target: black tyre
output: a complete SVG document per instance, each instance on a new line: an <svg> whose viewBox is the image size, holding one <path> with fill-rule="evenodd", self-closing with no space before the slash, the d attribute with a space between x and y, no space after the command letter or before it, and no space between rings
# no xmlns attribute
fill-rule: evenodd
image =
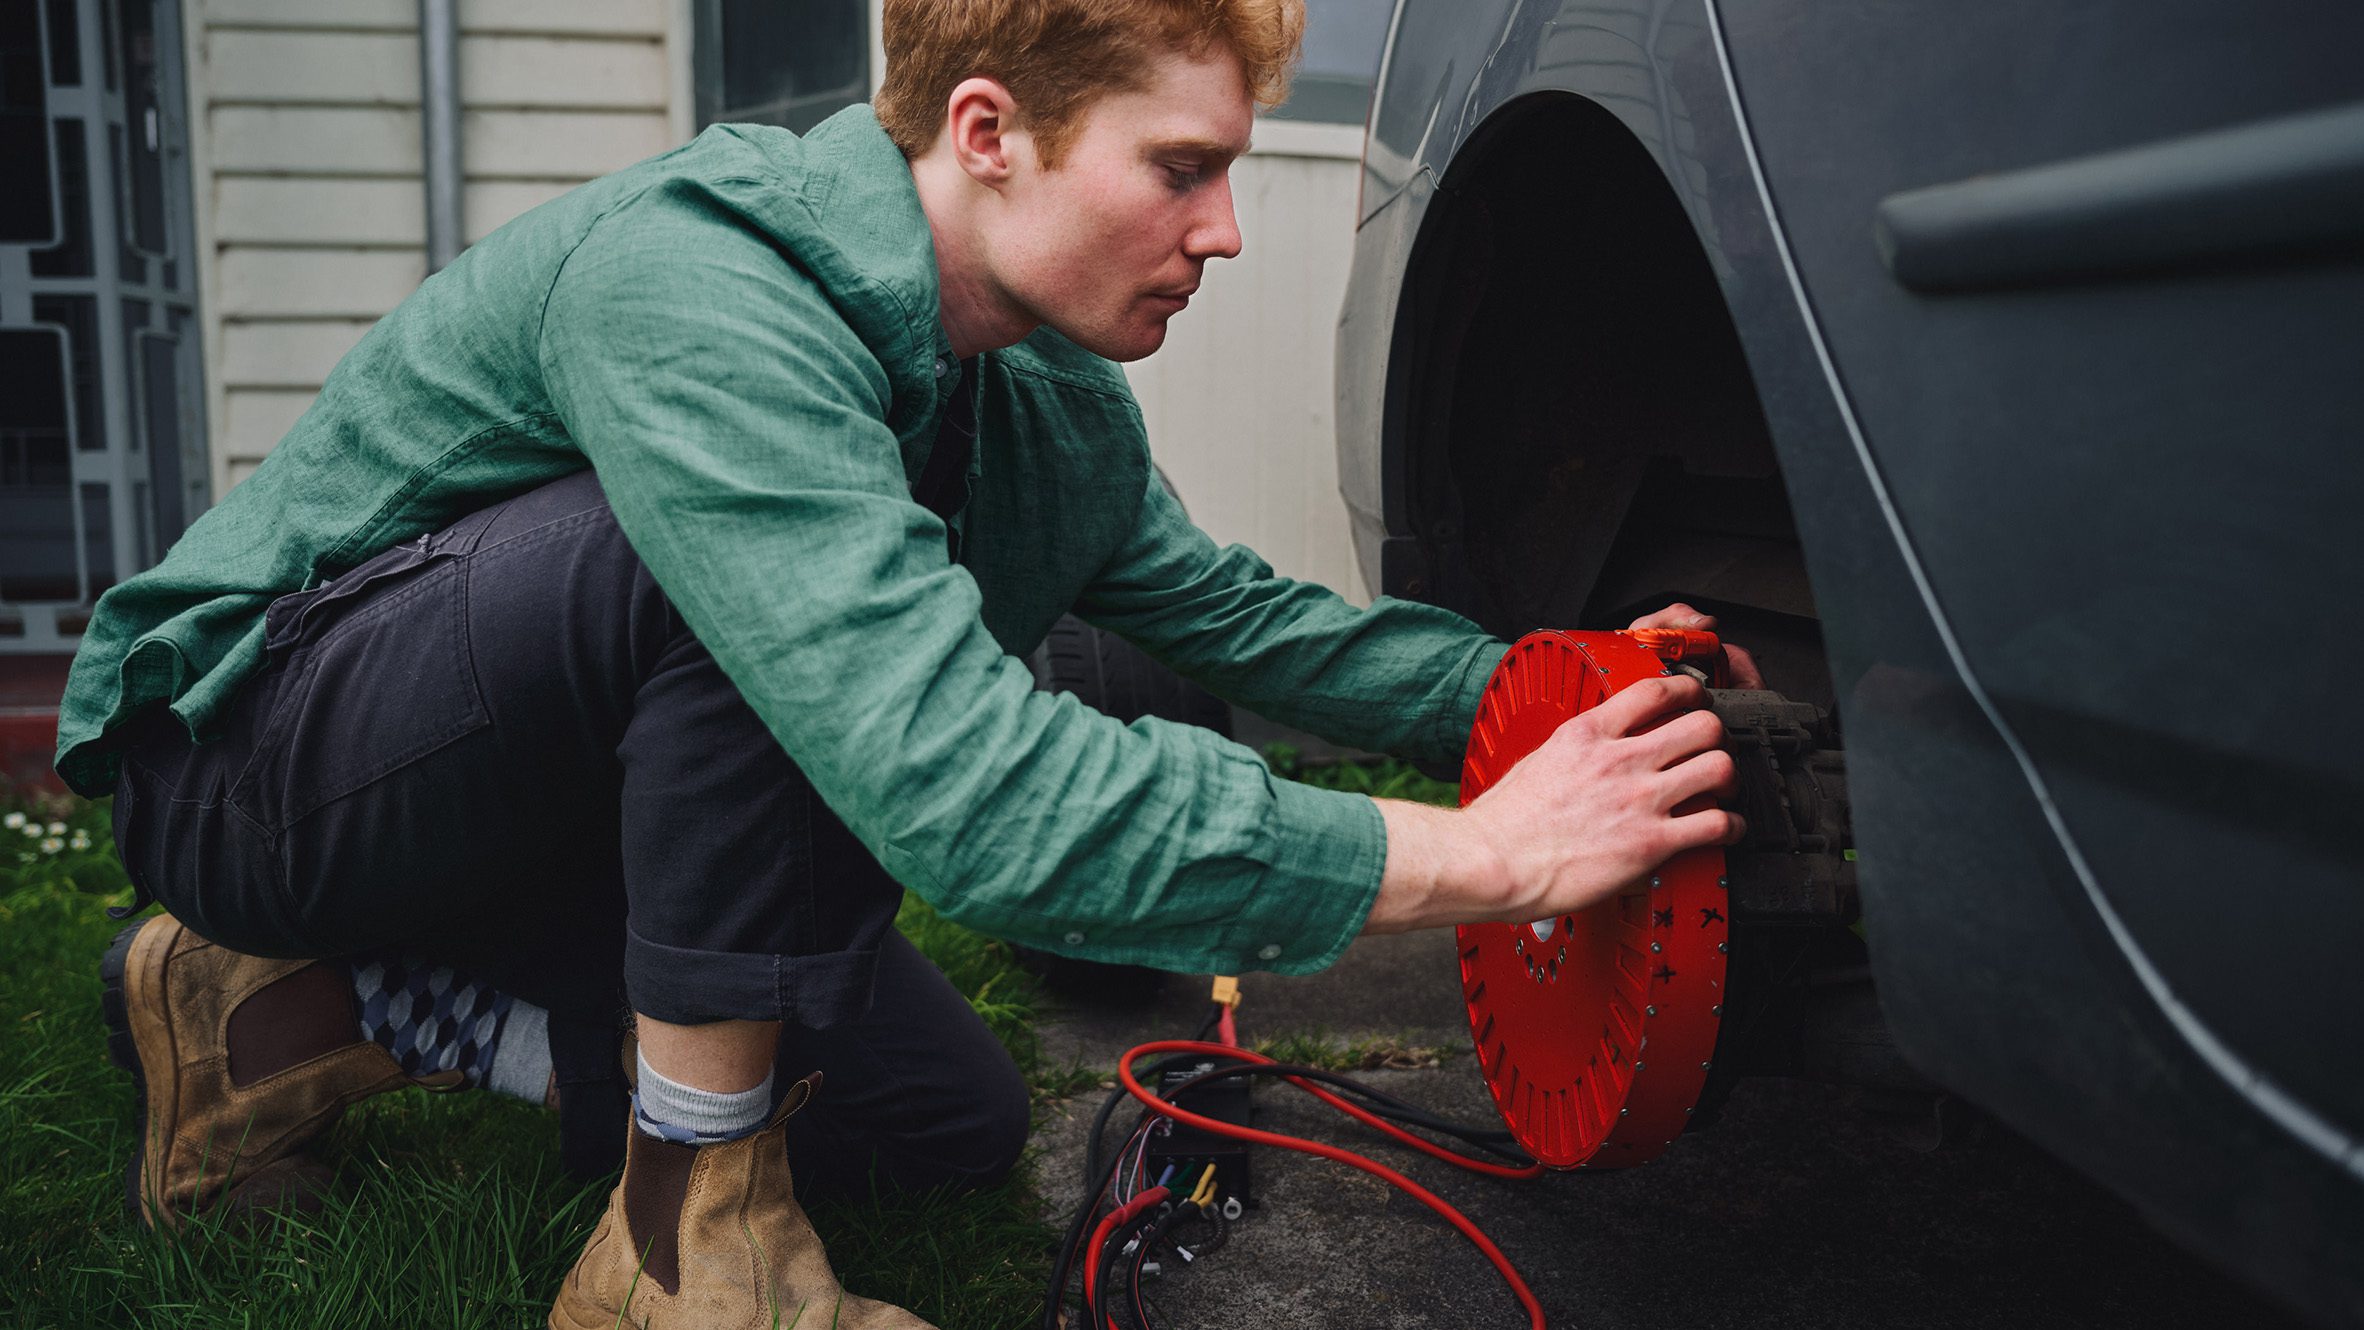
<svg viewBox="0 0 2364 1330"><path fill-rule="evenodd" d="M1228 737L1232 731L1229 705L1128 642L1070 615L1055 624L1043 643L1028 658L1038 689L1072 694L1095 709L1124 722L1150 717L1201 726Z"/></svg>

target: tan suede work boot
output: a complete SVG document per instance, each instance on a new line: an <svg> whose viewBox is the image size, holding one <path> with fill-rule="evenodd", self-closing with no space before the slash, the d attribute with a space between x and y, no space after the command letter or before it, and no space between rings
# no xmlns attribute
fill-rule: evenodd
<svg viewBox="0 0 2364 1330"><path fill-rule="evenodd" d="M247 1218L268 1210L317 1208L331 1171L303 1152L352 1102L410 1083L445 1089L463 1079L456 1071L412 1081L387 1052L360 1036L348 978L338 967L307 960L275 960L242 955L204 940L166 914L130 926L119 934L101 966L110 1055L136 1082L144 1119L143 1134L125 1170L126 1204L153 1227L176 1231L191 1214L210 1209Z"/></svg>
<svg viewBox="0 0 2364 1330"><path fill-rule="evenodd" d="M662 1141L632 1129L621 1179L598 1226L562 1286L550 1316L549 1330L607 1330L620 1325L653 1330L931 1330L929 1324L905 1310L845 1293L793 1192L784 1141L787 1119L808 1101L821 1079L817 1073L794 1085L764 1131L738 1140L695 1147Z"/></svg>

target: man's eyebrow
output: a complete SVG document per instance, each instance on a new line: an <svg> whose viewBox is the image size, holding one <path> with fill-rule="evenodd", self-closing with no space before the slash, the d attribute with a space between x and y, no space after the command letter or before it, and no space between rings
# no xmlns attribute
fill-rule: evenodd
<svg viewBox="0 0 2364 1330"><path fill-rule="evenodd" d="M1152 153L1190 153L1223 160L1229 160L1246 154L1252 146L1252 141L1238 144L1216 139L1186 136L1155 141L1149 146Z"/></svg>

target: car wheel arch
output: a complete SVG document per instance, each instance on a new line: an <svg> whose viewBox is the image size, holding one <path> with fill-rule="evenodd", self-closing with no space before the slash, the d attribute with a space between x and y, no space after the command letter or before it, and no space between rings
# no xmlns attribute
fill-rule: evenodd
<svg viewBox="0 0 2364 1330"><path fill-rule="evenodd" d="M1503 635L1548 625L1608 626L1615 615L1680 596L1704 601L1784 640L1806 694L1829 700L1813 605L1773 439L1714 267L1658 153L1598 99L1543 90L1504 103L1461 144L1417 225L1395 310L1383 422L1389 503L1418 542L1419 558L1392 591L1447 604Z"/></svg>

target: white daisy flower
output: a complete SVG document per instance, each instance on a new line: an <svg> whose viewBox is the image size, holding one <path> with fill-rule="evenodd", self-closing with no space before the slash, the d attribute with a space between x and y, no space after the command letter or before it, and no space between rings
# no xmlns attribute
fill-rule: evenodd
<svg viewBox="0 0 2364 1330"><path fill-rule="evenodd" d="M0 824L11 830L19 829L24 826L27 820L23 812L19 811L11 811L5 815L5 818L0 818Z"/></svg>
<svg viewBox="0 0 2364 1330"><path fill-rule="evenodd" d="M69 847L80 852L90 849L92 842L86 834L77 833L69 841Z"/></svg>
<svg viewBox="0 0 2364 1330"><path fill-rule="evenodd" d="M39 844L39 848L42 853L53 855L59 853L64 847L64 841L56 836L44 838Z"/></svg>
<svg viewBox="0 0 2364 1330"><path fill-rule="evenodd" d="M61 821L52 821L47 826L46 831L51 836L64 836L67 831L67 825Z"/></svg>

